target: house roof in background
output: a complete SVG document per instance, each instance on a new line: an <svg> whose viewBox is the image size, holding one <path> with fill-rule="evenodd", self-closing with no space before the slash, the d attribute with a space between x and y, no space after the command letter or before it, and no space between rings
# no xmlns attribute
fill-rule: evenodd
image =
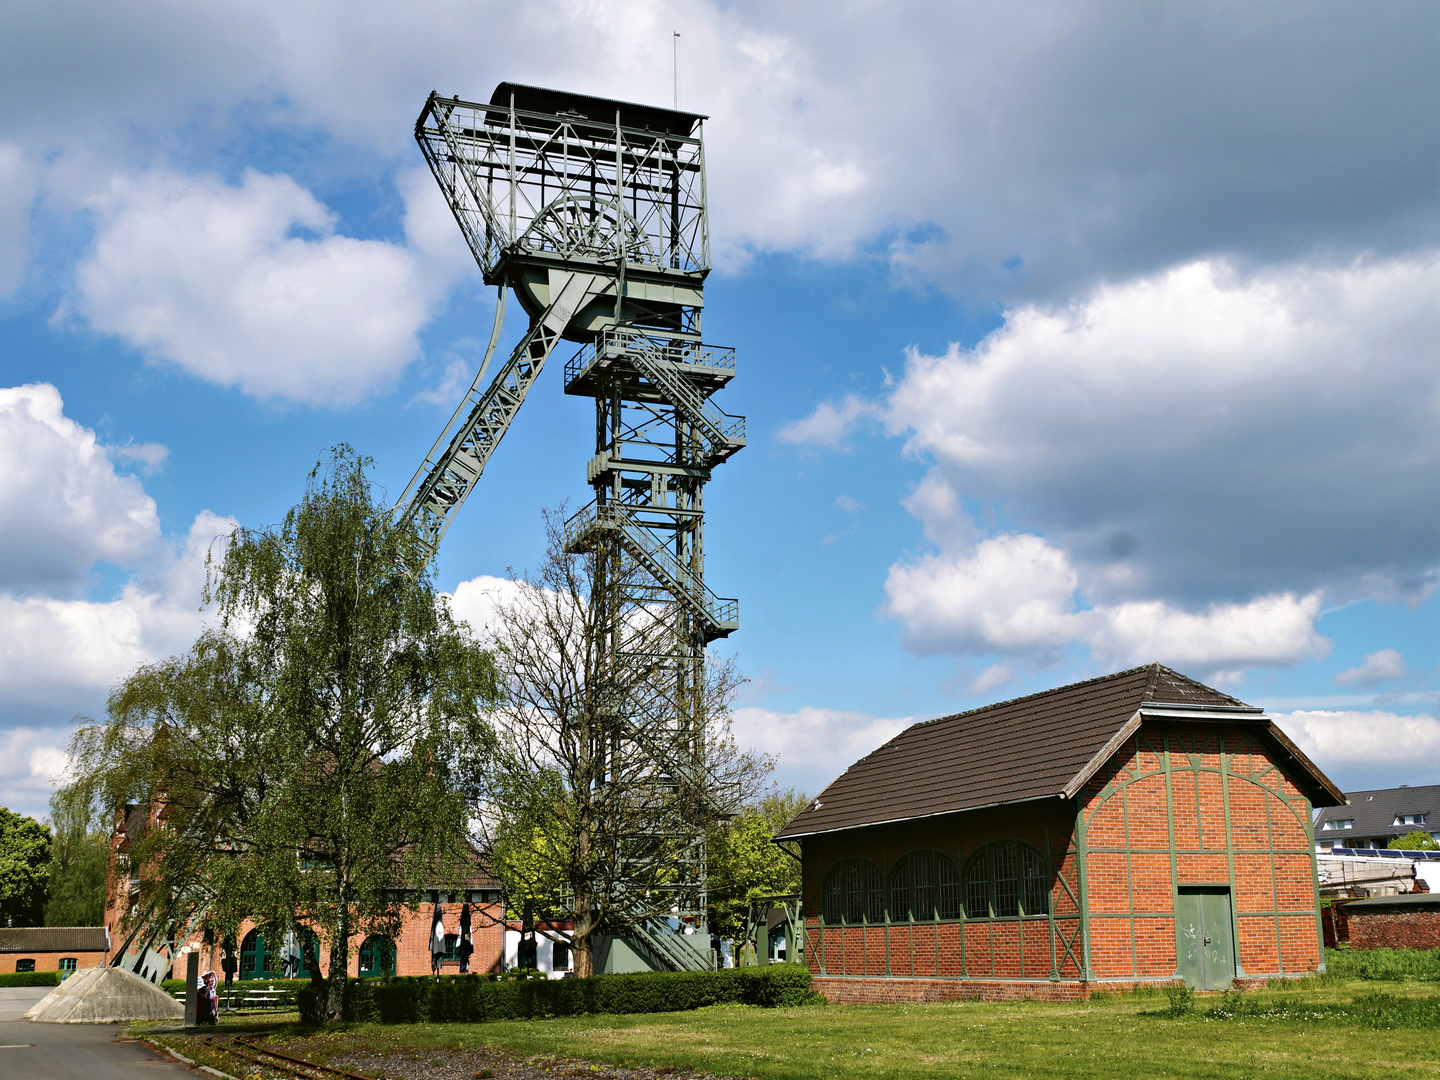
<svg viewBox="0 0 1440 1080"><path fill-rule="evenodd" d="M1179 716L1221 714L1237 723L1249 725L1291 766L1290 772L1319 805L1342 800L1342 794L1259 709L1156 663L914 725L850 767L776 836L781 839L1045 798L1071 797L1139 725L1142 713Z"/></svg>
<svg viewBox="0 0 1440 1080"><path fill-rule="evenodd" d="M109 935L106 926L93 927L34 927L0 928L0 953L61 953L104 952L109 950Z"/></svg>
<svg viewBox="0 0 1440 1080"><path fill-rule="evenodd" d="M1352 829L1327 832L1325 837L1348 838L1401 836L1413 831L1440 831L1440 785L1365 790L1345 793L1346 804L1323 808L1316 820L1317 834L1326 821L1353 819L1355 823ZM1423 826L1393 824L1396 816L1431 813L1431 819Z"/></svg>

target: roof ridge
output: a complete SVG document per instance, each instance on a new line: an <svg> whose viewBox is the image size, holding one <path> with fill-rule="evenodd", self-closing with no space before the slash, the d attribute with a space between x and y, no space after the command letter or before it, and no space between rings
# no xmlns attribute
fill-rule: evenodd
<svg viewBox="0 0 1440 1080"><path fill-rule="evenodd" d="M1157 661L1150 665L1150 672L1145 689L1142 695L1141 702L1152 702L1155 688L1158 681L1161 666Z"/></svg>
<svg viewBox="0 0 1440 1080"><path fill-rule="evenodd" d="M1147 665L1128 669L1025 695L1015 698L1000 701L919 722L906 729L936 724L941 722L1027 701L1090 685L1109 681L1132 675L1144 669Z"/></svg>
<svg viewBox="0 0 1440 1080"><path fill-rule="evenodd" d="M1162 672L1171 677L1187 684L1217 695L1237 705L1248 707L1248 703L1234 696L1216 688L1200 682L1192 677L1157 662L1152 665L1154 672L1151 677L1151 681L1147 686L1146 696L1142 700L1150 703L1163 704L1163 699L1158 701L1152 696L1158 682L1158 676Z"/></svg>

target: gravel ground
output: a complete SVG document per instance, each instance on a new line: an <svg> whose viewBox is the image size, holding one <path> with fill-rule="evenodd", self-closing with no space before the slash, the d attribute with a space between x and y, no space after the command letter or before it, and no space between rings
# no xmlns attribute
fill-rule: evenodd
<svg viewBox="0 0 1440 1080"><path fill-rule="evenodd" d="M327 1054L311 1056L305 1040L266 1042L282 1053L310 1060L322 1060L328 1065L388 1080L552 1080L559 1077L583 1077L593 1080L739 1080L665 1066L651 1068L605 1065L548 1055L522 1056L491 1047L421 1051L413 1049L379 1050L371 1048L347 1050L327 1046Z"/></svg>

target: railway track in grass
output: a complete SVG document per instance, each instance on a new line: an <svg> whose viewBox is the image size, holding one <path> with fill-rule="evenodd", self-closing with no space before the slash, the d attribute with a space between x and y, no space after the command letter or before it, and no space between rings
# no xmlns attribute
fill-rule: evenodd
<svg viewBox="0 0 1440 1080"><path fill-rule="evenodd" d="M308 1061L257 1045L237 1036L228 1037L208 1036L205 1041L208 1047L234 1056L255 1065L306 1080L375 1080L368 1077L339 1068Z"/></svg>

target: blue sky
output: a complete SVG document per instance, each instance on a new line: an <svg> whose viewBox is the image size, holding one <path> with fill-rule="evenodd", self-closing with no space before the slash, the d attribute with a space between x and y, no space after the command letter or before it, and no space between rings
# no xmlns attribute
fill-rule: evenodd
<svg viewBox="0 0 1440 1080"><path fill-rule="evenodd" d="M1440 782L1440 599L1440 188L1434 5L826 4L291 5L9 4L0 21L0 446L0 804L43 813L76 714L99 714L107 687L138 664L182 650L199 627L203 550L232 525L278 522L323 448L344 440L375 459L376 478L398 496L473 376L493 305L422 163L410 130L430 88L483 100L502 78L666 105L672 96L671 32L681 31L681 105L704 113L716 267L707 285L706 339L738 348L739 374L720 404L749 418L750 441L708 488L707 580L742 601L742 630L725 643L750 678L734 713L739 738L778 756L777 780L812 792L907 723L1158 659L1267 708L1343 787ZM491 580L538 561L542 507L584 502L591 416L547 371L446 539L437 565L461 613L480 613Z"/></svg>

